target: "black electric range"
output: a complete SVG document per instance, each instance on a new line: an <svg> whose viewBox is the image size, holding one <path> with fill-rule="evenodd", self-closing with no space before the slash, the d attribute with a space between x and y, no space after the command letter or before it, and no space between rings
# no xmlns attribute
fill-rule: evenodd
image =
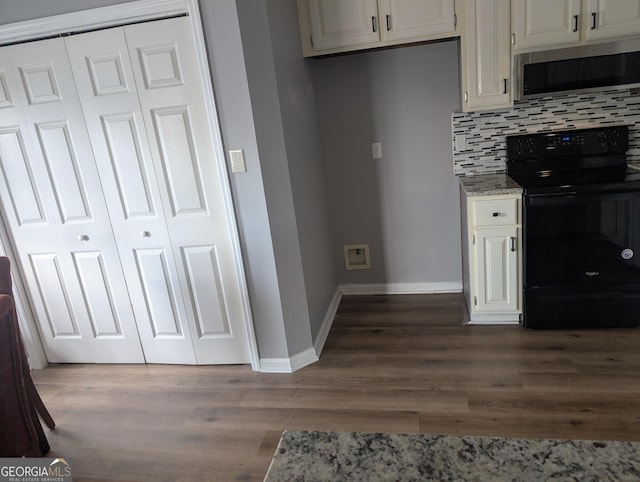
<svg viewBox="0 0 640 482"><path fill-rule="evenodd" d="M507 174L523 187L523 325L528 328L594 328L640 326L640 169L627 162L626 152L629 144L628 126L609 126L600 128L550 132L507 137Z"/></svg>

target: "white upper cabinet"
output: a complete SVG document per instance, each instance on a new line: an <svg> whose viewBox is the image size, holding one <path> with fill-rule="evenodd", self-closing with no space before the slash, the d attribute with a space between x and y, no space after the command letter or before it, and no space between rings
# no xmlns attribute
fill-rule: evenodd
<svg viewBox="0 0 640 482"><path fill-rule="evenodd" d="M587 40L606 39L630 35L640 35L640 0L589 0L589 23L588 27L585 31L585 37Z"/></svg>
<svg viewBox="0 0 640 482"><path fill-rule="evenodd" d="M335 53L450 37L456 35L454 0L298 0L298 8L303 52L305 56L325 55Z"/></svg>
<svg viewBox="0 0 640 482"><path fill-rule="evenodd" d="M512 40L514 50L520 50L569 46L590 41L611 40L623 37L640 35L640 0L512 0L512 23L513 35Z"/></svg>
<svg viewBox="0 0 640 482"><path fill-rule="evenodd" d="M313 48L317 50L323 50L341 48L378 42L380 38L378 25L377 0L308 0Z"/></svg>
<svg viewBox="0 0 640 482"><path fill-rule="evenodd" d="M510 24L510 0L476 0L464 2L460 13L462 22L461 52L463 99L462 107L464 111L510 107L513 103L511 73Z"/></svg>
<svg viewBox="0 0 640 482"><path fill-rule="evenodd" d="M452 33L455 29L454 6L452 1L434 0L379 0L381 32L384 40L401 40L433 35L440 33Z"/></svg>
<svg viewBox="0 0 640 482"><path fill-rule="evenodd" d="M581 7L580 0L513 0L512 9L514 44L514 48L518 49L576 43L580 41L580 17Z"/></svg>

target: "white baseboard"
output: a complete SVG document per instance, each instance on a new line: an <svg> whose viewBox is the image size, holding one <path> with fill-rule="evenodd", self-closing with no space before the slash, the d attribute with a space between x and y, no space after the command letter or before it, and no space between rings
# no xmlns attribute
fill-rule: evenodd
<svg viewBox="0 0 640 482"><path fill-rule="evenodd" d="M319 358L331 328L340 303L342 297L342 293L339 288L338 288L328 308L322 324L315 340L314 345L315 353Z"/></svg>
<svg viewBox="0 0 640 482"><path fill-rule="evenodd" d="M299 353L288 358L261 358L259 371L263 373L292 373L319 360L314 348L309 348Z"/></svg>
<svg viewBox="0 0 640 482"><path fill-rule="evenodd" d="M447 293L460 293L463 289L461 280L458 282L417 283L393 283L371 284L349 284L339 285L338 289L344 295L363 295L386 294L424 294Z"/></svg>
<svg viewBox="0 0 640 482"><path fill-rule="evenodd" d="M319 357L322 351L332 325L342 297L341 291L337 288L335 293L326 312L325 316L312 348L307 349L300 353L289 358L270 359L266 358L260 359L260 372L271 373L292 373L319 360Z"/></svg>
<svg viewBox="0 0 640 482"><path fill-rule="evenodd" d="M293 372L312 364L318 361L319 359L314 348L312 347L289 358Z"/></svg>

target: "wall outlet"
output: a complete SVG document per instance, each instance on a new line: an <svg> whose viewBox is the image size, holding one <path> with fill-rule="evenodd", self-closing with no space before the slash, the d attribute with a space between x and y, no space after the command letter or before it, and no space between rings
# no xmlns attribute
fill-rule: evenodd
<svg viewBox="0 0 640 482"><path fill-rule="evenodd" d="M369 244L358 244L356 245L344 245L345 270L369 269L371 268L369 252Z"/></svg>

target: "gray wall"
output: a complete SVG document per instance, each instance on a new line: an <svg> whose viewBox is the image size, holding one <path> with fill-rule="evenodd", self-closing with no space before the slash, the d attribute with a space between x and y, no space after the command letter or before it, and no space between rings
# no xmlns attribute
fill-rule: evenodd
<svg viewBox="0 0 640 482"><path fill-rule="evenodd" d="M334 259L340 283L422 283L461 282L458 182L452 171L451 132L451 112L459 108L459 63L456 40L438 43L312 60L327 172ZM369 243L371 252L371 270L344 271L343 244ZM383 160L371 160L371 142L382 142Z"/></svg>
<svg viewBox="0 0 640 482"><path fill-rule="evenodd" d="M202 2L201 11L224 144L226 149L245 149L247 172L232 175L231 179L235 210L240 234L255 330L261 358L280 358L288 355L284 317L273 243L258 143L254 121L236 3L234 0L216 0L216 2Z"/></svg>
<svg viewBox="0 0 640 482"><path fill-rule="evenodd" d="M322 151L311 65L303 59L295 2L288 0L267 0L268 15L271 28L272 48L275 64L282 123L294 204L307 300L312 332L315 340L328 307L336 291L337 275L332 262L331 237Z"/></svg>
<svg viewBox="0 0 640 482"><path fill-rule="evenodd" d="M317 171L321 161L313 94L301 53L297 31L295 3L288 0L237 0L237 4L253 111L267 201L283 307L289 353L294 354L309 346L308 341L311 324L319 328L330 300L336 284L335 277L324 268L329 262L329 250L323 246L329 227L324 210L325 201L323 177L304 175ZM315 199L319 207L308 201ZM316 238L311 234L316 231L320 235Z"/></svg>

